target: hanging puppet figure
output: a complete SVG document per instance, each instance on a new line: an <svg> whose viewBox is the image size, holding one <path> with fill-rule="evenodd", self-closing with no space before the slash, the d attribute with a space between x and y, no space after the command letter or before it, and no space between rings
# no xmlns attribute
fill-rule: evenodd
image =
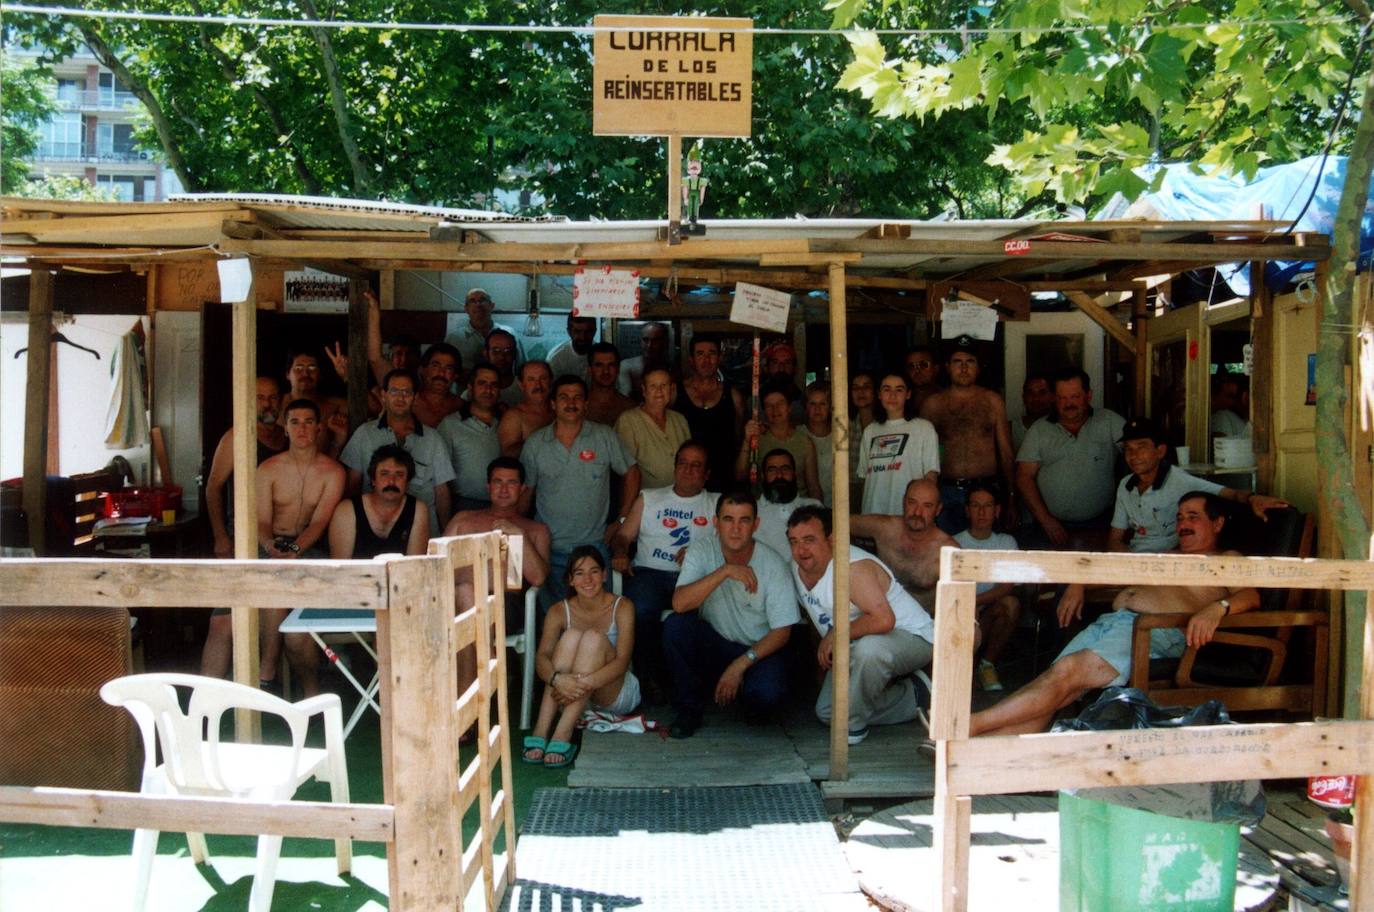
<svg viewBox="0 0 1374 912"><path fill-rule="evenodd" d="M701 145L699 140L688 152L686 169L687 177L682 186L683 203L687 210L687 223L696 226L705 198L709 181L702 176Z"/></svg>

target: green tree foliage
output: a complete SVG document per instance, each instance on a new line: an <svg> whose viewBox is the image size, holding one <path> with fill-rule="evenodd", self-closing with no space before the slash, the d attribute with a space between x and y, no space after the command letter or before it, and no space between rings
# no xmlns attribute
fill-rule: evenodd
<svg viewBox="0 0 1374 912"><path fill-rule="evenodd" d="M27 180L14 191L15 195L32 199L53 199L107 202L119 202L118 190L111 186L97 186L92 184L82 176L71 174L45 174L39 178Z"/></svg>
<svg viewBox="0 0 1374 912"><path fill-rule="evenodd" d="M24 65L4 55L0 55L0 193L15 193L27 181L29 169L25 159L35 153L39 140L39 127L53 113L54 105L44 88L50 76L40 68Z"/></svg>
<svg viewBox="0 0 1374 912"><path fill-rule="evenodd" d="M666 211L665 142L660 138L596 137L591 134L591 34L276 28L61 19L14 15L6 18L12 34L63 55L84 42L127 82L151 112L139 142L162 150L188 189L323 194L484 207L495 189L528 189L545 198L547 211L576 217L661 218ZM840 36L759 36L755 40L754 135L748 139L706 141L707 216L744 217L877 215L995 217L1023 213L1029 203L1005 174L980 165L998 141L1011 142L1021 135L1018 116L1001 117L991 132L980 115L957 113L930 125L870 118L862 99L835 87L850 56ZM317 0L313 3L177 0L112 0L104 6L190 14L205 12L301 19L308 5L323 18L396 22L479 22L497 25L588 25L604 4L581 0L446 3L435 0ZM727 1L711 14L753 17L759 26L825 27L829 16L803 0ZM616 12L687 16L695 6L683 0L617 6Z"/></svg>
<svg viewBox="0 0 1374 912"><path fill-rule="evenodd" d="M852 60L838 85L868 98L873 112L885 118L913 118L922 124L979 108L992 123L1008 108L1024 113L1034 124L1013 142L999 143L987 161L1015 175L1016 186L1029 196L1049 190L1061 201L1074 202L1119 191L1132 198L1146 188L1133 169L1155 160L1183 160L1208 169L1252 175L1263 163L1291 161L1322 148L1354 54L1356 21L1347 8L1318 0L1210 0L1186 4L1165 0L1012 0L968 11L968 39L914 40L892 48L871 30L852 36ZM836 25L900 22L908 28L930 24L885 0L829 0ZM1351 129L1338 136L1337 152L1349 144Z"/></svg>

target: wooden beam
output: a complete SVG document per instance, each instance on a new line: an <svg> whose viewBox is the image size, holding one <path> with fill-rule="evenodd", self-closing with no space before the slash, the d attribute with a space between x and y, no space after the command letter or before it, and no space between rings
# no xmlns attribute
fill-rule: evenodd
<svg viewBox="0 0 1374 912"><path fill-rule="evenodd" d="M1261 244L1229 243L1198 244L1168 243L1117 244L1056 241L1029 241L1030 250L1017 256L1056 260L1119 260L1128 261L1180 259L1202 264L1216 264L1249 260L1293 259L1302 260L1323 260L1329 257L1329 244L1300 245L1276 238L1274 242ZM811 250L819 252L844 252L855 251L865 254L903 254L929 256L934 255L983 258L1007 256L1003 240L984 241L929 239L811 239Z"/></svg>
<svg viewBox="0 0 1374 912"><path fill-rule="evenodd" d="M660 242L556 243L503 243L397 242L375 241L364 245L345 241L238 240L226 239L216 246L224 253L309 260L353 259L363 255L376 259L426 259L451 262L507 260L514 262L651 260L658 258L686 259L755 258L767 254L810 253L812 243L805 239L743 240L691 239L676 247Z"/></svg>
<svg viewBox="0 0 1374 912"><path fill-rule="evenodd" d="M1134 389L1134 414L1138 417L1147 416L1150 375L1148 340L1146 325L1146 289L1141 285L1133 289L1132 310L1134 325L1134 355L1135 359L1133 379Z"/></svg>
<svg viewBox="0 0 1374 912"><path fill-rule="evenodd" d="M252 221L254 214L245 210L233 211L203 211L91 216L71 216L53 219L26 219L9 223L9 227L18 229L41 242L46 238L62 236L70 237L85 233L103 235L113 233L135 239L139 234L218 229L226 221Z"/></svg>
<svg viewBox="0 0 1374 912"><path fill-rule="evenodd" d="M30 545L39 557L47 553L46 530L47 502L46 487L52 346L53 274L46 270L34 268L29 275L28 336L22 499L27 521Z"/></svg>
<svg viewBox="0 0 1374 912"><path fill-rule="evenodd" d="M1131 292L1143 285L1135 281L1122 279L1091 279L1079 278L1057 281L1051 278L1031 280L1015 280L1031 292L1065 292L1071 290L1100 293L1113 292Z"/></svg>
<svg viewBox="0 0 1374 912"><path fill-rule="evenodd" d="M1356 774L1366 778L1374 771L1374 726L1366 722L1336 722L1241 725L1136 731L1085 732L979 737L949 744L951 785L961 795L1002 794L1076 788L1195 782L1212 770L1228 779L1283 779L1315 775Z"/></svg>
<svg viewBox="0 0 1374 912"><path fill-rule="evenodd" d="M368 286L366 281L355 277L349 280L348 340L347 349L349 355L347 385L348 420L350 434L367 419L369 366L367 357L368 307L364 294Z"/></svg>
<svg viewBox="0 0 1374 912"><path fill-rule="evenodd" d="M1368 908L1374 895L1374 821L1366 810L1356 815L1355 824L1356 831L1352 849L1352 882L1350 886L1350 909ZM1370 593L1366 592L1359 694L1359 718L1366 721L1374 718L1374 610L1370 609ZM1374 777L1367 774L1356 779L1356 806L1367 809L1374 806ZM1374 537L1370 537L1369 558L1374 561Z"/></svg>
<svg viewBox="0 0 1374 912"><path fill-rule="evenodd" d="M1136 553L976 551L948 548L943 550L950 555L948 576L942 573L942 578L977 582L1044 583L1077 583L1107 585L1129 585L1147 581L1154 585L1289 588L1352 590L1374 589L1374 562L1320 559Z"/></svg>
<svg viewBox="0 0 1374 912"><path fill-rule="evenodd" d="M1089 295L1080 291L1066 291L1065 296L1134 356L1136 351L1136 341L1129 331L1116 318Z"/></svg>
<svg viewBox="0 0 1374 912"><path fill-rule="evenodd" d="M15 559L0 560L0 608L49 603L92 608L118 604L132 608L222 608L235 600L256 609L304 607L380 610L386 609L385 574L383 564L323 560L301 561L218 560L58 559ZM245 521L235 526L255 524Z"/></svg>
<svg viewBox="0 0 1374 912"><path fill-rule="evenodd" d="M848 780L848 747L850 624L848 607L850 603L848 438L849 426L846 391L848 387L845 265L841 260L829 265L829 323L831 367L832 413L834 441L833 494L836 520L833 535L834 544L833 605L838 606L834 612L835 638L830 676L831 682L830 762L828 779Z"/></svg>
<svg viewBox="0 0 1374 912"><path fill-rule="evenodd" d="M932 825L932 844L939 869L935 884L936 894L932 908L960 912L968 909L968 854L971 801L955 784L951 747L957 742L968 738L969 731L976 602L976 584L951 581L949 570L950 548L941 553L941 582L937 583L935 621L935 661L933 669L930 735L936 742L935 785Z"/></svg>
<svg viewBox="0 0 1374 912"><path fill-rule="evenodd" d="M158 795L118 791L0 786L0 820L15 823L91 828L132 829L144 827L166 831L248 836L266 834L298 837L341 838L388 842L392 839L393 810L389 805L302 801L256 802L235 798Z"/></svg>
<svg viewBox="0 0 1374 912"><path fill-rule="evenodd" d="M257 461L255 385L256 375L256 305L258 270L250 265L253 275L246 301L232 303L231 344L231 391L234 434L233 443L234 470L232 495L236 520L234 524L235 557L240 560L254 560L258 555L257 503L255 486ZM256 688L260 679L259 618L257 611L241 605L231 607L233 681ZM235 729L246 740L257 742L261 739L261 715L245 709L235 709ZM231 587L222 592L235 592Z"/></svg>

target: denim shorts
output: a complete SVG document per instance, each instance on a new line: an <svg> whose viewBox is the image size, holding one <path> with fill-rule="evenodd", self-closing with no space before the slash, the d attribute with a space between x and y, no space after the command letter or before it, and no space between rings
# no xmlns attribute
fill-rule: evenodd
<svg viewBox="0 0 1374 912"><path fill-rule="evenodd" d="M1126 684L1131 672L1131 649L1136 613L1128 610L1107 612L1074 637L1061 653L1056 661L1076 652L1091 651L1117 670L1118 675L1108 686L1120 686ZM1176 628L1161 628L1150 631L1150 658L1179 658L1186 649L1186 632Z"/></svg>

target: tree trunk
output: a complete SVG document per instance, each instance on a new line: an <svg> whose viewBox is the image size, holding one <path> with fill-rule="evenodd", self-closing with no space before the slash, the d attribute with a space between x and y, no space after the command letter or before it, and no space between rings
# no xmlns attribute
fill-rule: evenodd
<svg viewBox="0 0 1374 912"><path fill-rule="evenodd" d="M288 127L279 110L261 86L251 84L250 91L272 126L277 137L286 139L288 153L291 157L293 168L306 194L319 195L320 185L309 169L304 159L302 150L299 145L290 139L294 131ZM200 30L200 43L230 83L237 79L238 75L233 62L214 42L203 25Z"/></svg>
<svg viewBox="0 0 1374 912"><path fill-rule="evenodd" d="M321 28L311 28L310 32L321 52L324 74L328 83L333 110L342 148L353 175L354 192L361 194L371 185L371 174L355 140L348 110L348 105L341 81L328 30ZM318 21L321 17L313 0L300 0L300 6L308 18Z"/></svg>
<svg viewBox="0 0 1374 912"><path fill-rule="evenodd" d="M94 55L121 80L126 83L147 109L169 165L177 175L185 190L189 192L197 192L203 189L200 181L193 176L181 154L169 120L159 100L146 83L133 75L93 27L83 24L80 28L83 39Z"/></svg>
<svg viewBox="0 0 1374 912"><path fill-rule="evenodd" d="M1315 423L1318 481L1341 553L1347 559L1363 560L1369 557L1370 520L1354 494L1354 470L1346 434L1346 407L1350 396L1345 372L1350 363L1354 296L1362 214L1365 208L1374 156L1374 72L1369 74L1354 137L1348 158L1346 176L1334 224L1332 250L1322 302L1322 330L1318 336L1316 372L1317 397ZM1345 593L1345 647L1342 651L1347 683L1344 702L1347 712L1359 705L1359 679L1351 673L1361 668L1360 647L1365 606L1363 593Z"/></svg>

